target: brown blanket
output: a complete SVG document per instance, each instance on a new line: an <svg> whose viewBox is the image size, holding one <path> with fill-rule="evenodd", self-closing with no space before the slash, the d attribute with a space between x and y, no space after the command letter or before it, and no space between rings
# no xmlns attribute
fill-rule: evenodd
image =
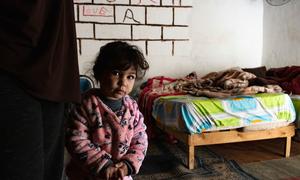
<svg viewBox="0 0 300 180"><path fill-rule="evenodd" d="M283 90L288 93L295 94L300 94L300 66L289 66L276 68L272 68L268 70L267 71L266 67L262 66L263 67L251 68L246 68L242 70L249 72L250 72L256 75L258 77L249 80L249 85L256 85L260 86L269 85L280 85Z"/></svg>
<svg viewBox="0 0 300 180"><path fill-rule="evenodd" d="M212 97L223 98L236 95L249 95L258 93L263 92L273 93L274 92L282 92L282 88L277 85L253 86L249 86L249 80L256 78L254 74L238 69L231 69L226 71L214 72L210 73L200 78L195 75L191 76L192 72L188 77L190 78L185 78L178 81L174 88L178 91L180 91L191 94L195 96L203 96Z"/></svg>

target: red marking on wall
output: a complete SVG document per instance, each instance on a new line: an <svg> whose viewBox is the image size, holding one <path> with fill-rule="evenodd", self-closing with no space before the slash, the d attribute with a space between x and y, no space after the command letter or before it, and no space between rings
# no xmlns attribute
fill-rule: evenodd
<svg viewBox="0 0 300 180"><path fill-rule="evenodd" d="M102 6L83 6L83 16L98 16L107 17L111 17L113 16L113 12L107 9L106 7Z"/></svg>

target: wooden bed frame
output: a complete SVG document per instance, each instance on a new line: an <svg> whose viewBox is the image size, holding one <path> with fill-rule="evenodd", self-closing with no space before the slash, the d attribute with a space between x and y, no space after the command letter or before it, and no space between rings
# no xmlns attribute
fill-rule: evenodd
<svg viewBox="0 0 300 180"><path fill-rule="evenodd" d="M286 138L285 149L285 157L289 157L291 148L291 137L295 135L295 126L292 124L288 126L277 128L267 130L251 131L242 132L235 129L231 130L206 132L199 134L189 134L182 132L177 131L167 127L157 122L156 123L157 126L164 131L175 136L179 140L184 143L188 146L188 161L187 167L190 169L194 169L195 154L194 150L195 146L208 145L228 143L249 141L269 139L282 138Z"/></svg>

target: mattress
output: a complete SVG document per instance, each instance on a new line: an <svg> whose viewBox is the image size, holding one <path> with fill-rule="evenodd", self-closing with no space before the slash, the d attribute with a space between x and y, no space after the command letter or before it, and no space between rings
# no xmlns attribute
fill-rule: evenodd
<svg viewBox="0 0 300 180"><path fill-rule="evenodd" d="M233 97L221 99L217 98L197 97L188 95L172 96L166 96L158 98L154 101L153 106L152 115L156 122L173 129L186 132L192 134L210 131L241 128L249 128L247 130L256 130L272 128L281 126L285 126L295 121L296 117L294 106L289 95L282 93L262 93L254 95L232 96Z"/></svg>

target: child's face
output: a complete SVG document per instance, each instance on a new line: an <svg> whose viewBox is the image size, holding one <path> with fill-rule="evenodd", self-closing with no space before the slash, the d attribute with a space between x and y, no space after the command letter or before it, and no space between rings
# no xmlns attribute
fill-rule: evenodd
<svg viewBox="0 0 300 180"><path fill-rule="evenodd" d="M100 83L101 87L100 89L101 93L109 99L116 100L120 99L131 92L133 88L135 82L136 76L136 71L135 69L132 65L130 68L124 71L114 70L103 75L104 76L100 79Z"/></svg>

